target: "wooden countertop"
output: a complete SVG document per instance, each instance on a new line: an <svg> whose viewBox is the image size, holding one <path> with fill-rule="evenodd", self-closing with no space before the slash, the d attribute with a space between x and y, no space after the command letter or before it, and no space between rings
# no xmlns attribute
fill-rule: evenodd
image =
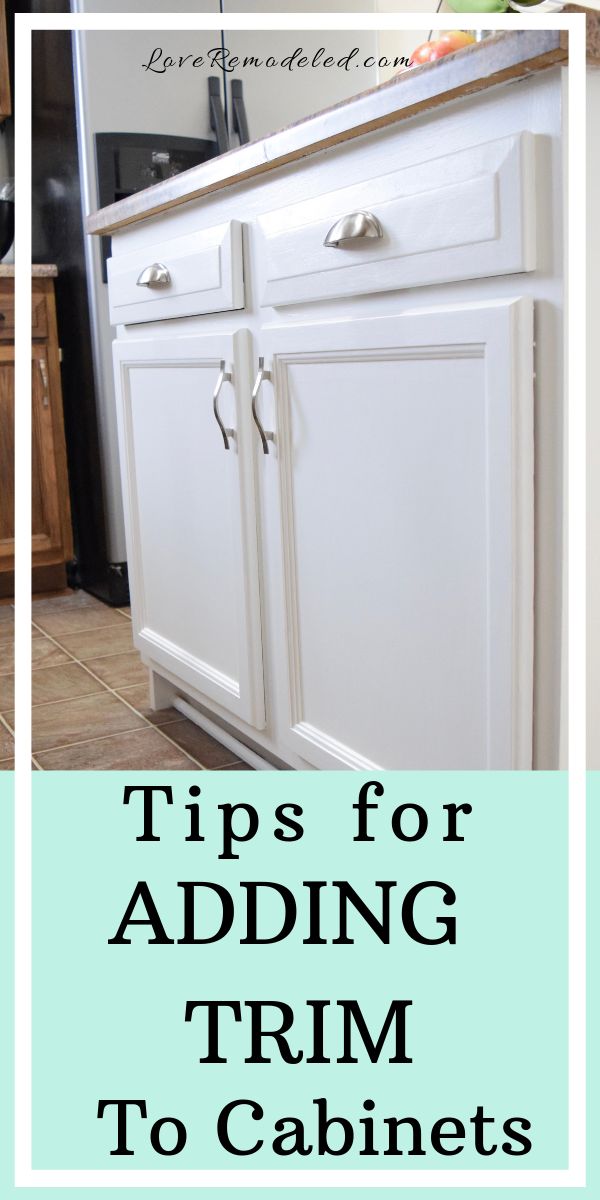
<svg viewBox="0 0 600 1200"><path fill-rule="evenodd" d="M52 264L33 264L31 270L32 277L37 278L42 278L57 277L58 273L58 269L56 265ZM0 278L14 278L15 272L15 268L14 263L6 264L0 263Z"/></svg>
<svg viewBox="0 0 600 1200"><path fill-rule="evenodd" d="M90 234L103 234L111 232L297 160L368 132L379 129L496 85L521 78L568 60L568 33L557 30L515 30L496 34L436 62L402 72L390 81L264 138L235 149L89 215L85 226Z"/></svg>

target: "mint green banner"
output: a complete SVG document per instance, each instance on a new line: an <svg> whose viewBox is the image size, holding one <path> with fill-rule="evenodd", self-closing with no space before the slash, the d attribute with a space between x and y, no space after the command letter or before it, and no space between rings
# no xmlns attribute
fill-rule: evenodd
<svg viewBox="0 0 600 1200"><path fill-rule="evenodd" d="M33 1166L46 1169L429 1169L561 1169L567 1162L567 779L562 774L383 774L384 794L364 793L361 813L355 806L366 778L352 774L178 775L172 783L172 806L156 794L152 832L160 841L135 841L144 831L142 794L123 804L123 786L166 782L160 776L49 774L34 777L34 877ZM144 1100L147 1116L128 1108L126 1141L133 1155L110 1155L118 1143L116 1106L97 1119L99 1100ZM208 1036L208 1000L233 1005L218 1010L219 1063L198 1061L216 1054ZM278 1124L288 1135L284 1145L313 1149L284 1155L273 1152ZM227 1124L229 1148L218 1137L219 1115L233 1105ZM294 1018L278 1041L263 1034ZM184 1125L187 1139L180 1153L169 1152ZM349 1143L341 1155L318 1149L319 1135L334 1149ZM8 826L9 795L2 797L3 827ZM9 1179L1 1178L0 1195L13 1195ZM256 901L256 938L252 927L252 899ZM259 1053L271 1062L245 1062ZM230 1147L253 1152L237 1157Z"/></svg>
<svg viewBox="0 0 600 1200"><path fill-rule="evenodd" d="M233 783L226 775L178 776L169 806L164 792L154 792L151 823L141 789L124 805L124 786L145 781L117 774L34 778L34 1167L55 1168L435 1168L566 1167L567 991L566 780L560 776L388 775L382 796L362 787L370 778L347 774L254 774Z"/></svg>

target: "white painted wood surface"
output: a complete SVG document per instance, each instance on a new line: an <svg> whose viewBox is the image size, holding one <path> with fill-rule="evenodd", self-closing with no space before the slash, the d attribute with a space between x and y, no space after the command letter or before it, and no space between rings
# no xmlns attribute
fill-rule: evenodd
<svg viewBox="0 0 600 1200"><path fill-rule="evenodd" d="M265 243L261 260L264 272L263 304L276 306L308 301L532 270L535 266L535 149L533 135L525 133L487 142L450 155L442 155L266 214L257 222ZM334 248L323 243L332 224L346 214L366 210L372 212L382 226L383 238L358 240Z"/></svg>
<svg viewBox="0 0 600 1200"><path fill-rule="evenodd" d="M397 322L444 308L476 309L483 303L511 307L517 295L535 308L535 492L535 558L515 542L515 570L521 580L535 567L534 610L534 765L547 768L557 766L560 695L562 496L561 478L563 414L562 375L562 179L560 71L452 105L442 113L425 115L394 130L379 131L219 193L119 232L112 241L115 257L135 252L143 261L149 246L230 220L244 220L245 307L243 313L221 312L213 315L119 327L118 339L127 355L127 346L145 339L151 345L193 336L228 339L239 326L251 331L253 372L272 332L300 325L313 327L391 317ZM268 214L305 202L320 202L335 190L384 180L393 164L398 169L417 165L440 155L454 156L491 140L519 137L524 131L535 135L536 205L536 267L530 271L357 296L350 290L336 300L317 300L275 309L262 306L265 264L258 222ZM209 697L198 675L193 683L183 679L176 663L157 663L149 647L143 652L153 671L165 681L164 697L181 694L267 756L301 770L316 764L291 745L287 626L282 617L287 607L281 550L279 451L263 456L255 429L251 431L257 462L258 547L261 585L262 643L266 701L265 724L262 730L232 713L225 700ZM528 726L525 710L532 693L525 685L513 699L514 755L508 763L525 761L528 751L518 748L518 731ZM266 427L272 429L276 418L274 389L265 383L259 399L259 411ZM369 386L364 398L367 425L371 408L380 405L377 389ZM510 610L521 614L514 628L526 629L525 617L517 602ZM335 470L342 470L341 452L334 446L331 452ZM330 491L323 491L322 516L326 524ZM354 744L348 750L368 758L366 748ZM513 367L523 362L518 349Z"/></svg>
<svg viewBox="0 0 600 1200"><path fill-rule="evenodd" d="M232 336L178 337L115 344L116 383L135 643L143 654L257 728L264 727L264 692L260 623L257 536L252 449L249 427L250 364L248 336L242 329ZM232 383L224 383L219 400L223 423L236 431L227 451L213 412L213 393L222 360L233 375Z"/></svg>
<svg viewBox="0 0 600 1200"><path fill-rule="evenodd" d="M244 303L241 225L239 221L229 221L222 224L200 229L193 234L158 242L146 249L142 260L137 252L108 261L110 320L113 325L166 319L242 308ZM138 283L140 272L154 264L165 265L171 280L167 285L148 287Z"/></svg>
<svg viewBox="0 0 600 1200"><path fill-rule="evenodd" d="M532 739L533 585L533 319L531 302L525 301L425 311L416 316L392 316L267 330L263 342L273 373L281 502L281 555L285 586L291 745L317 768L530 768Z"/></svg>

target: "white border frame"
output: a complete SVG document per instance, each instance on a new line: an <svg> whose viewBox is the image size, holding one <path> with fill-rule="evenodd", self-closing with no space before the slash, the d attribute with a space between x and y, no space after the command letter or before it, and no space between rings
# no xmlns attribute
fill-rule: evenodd
<svg viewBox="0 0 600 1200"><path fill-rule="evenodd" d="M565 369L568 388L568 499L569 717L569 1066L568 1089L569 1111L568 1167L563 1170L140 1170L36 1170L32 1168L31 827L31 575L30 544L31 510L30 304L31 204L17 203L15 295L16 321L16 569L15 573L16 647L15 876L15 1187L274 1188L324 1187L331 1188L548 1188L585 1187L586 1148L585 929L586 903L585 862L585 801L586 797L585 718L586 439L585 300L586 237L585 226L585 18L581 16L513 16L510 28L569 29L567 231L568 235L567 286L568 361ZM31 196L31 33L33 29L98 30L167 28L170 32L193 29L342 29L346 30L448 28L506 29L506 18L483 14L441 16L433 13L361 14L169 14L166 26L161 14L82 14L16 15L16 177L19 196Z"/></svg>

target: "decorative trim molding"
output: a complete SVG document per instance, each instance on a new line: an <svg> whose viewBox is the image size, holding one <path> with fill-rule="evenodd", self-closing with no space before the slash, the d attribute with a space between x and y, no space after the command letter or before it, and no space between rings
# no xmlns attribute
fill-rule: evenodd
<svg viewBox="0 0 600 1200"><path fill-rule="evenodd" d="M160 661L160 656L164 656L172 664L178 663L186 670L201 676L209 683L232 696L236 700L240 699L240 686L235 680L214 668L202 660L188 653L179 646L160 635L145 625L136 634L136 640L151 652L156 661Z"/></svg>
<svg viewBox="0 0 600 1200"><path fill-rule="evenodd" d="M308 723L301 722L294 726L292 732L298 737L303 739L314 747L326 753L339 762L340 766L354 770L365 771L371 770L376 771L382 771L381 767L365 757L360 755L342 743L328 736Z"/></svg>
<svg viewBox="0 0 600 1200"><path fill-rule="evenodd" d="M306 709L302 670L302 636L296 552L293 431L289 368L297 364L476 359L483 360L488 431L486 478L496 510L504 495L511 508L501 522L497 551L487 576L488 720L484 769L502 765L516 769L531 769L532 754L533 640L533 306L529 297L418 310L397 316L334 322L325 326L270 327L270 352L275 395L279 474L280 512L289 708L288 740L296 752L318 767L343 766L358 770L384 769L313 725ZM498 585L498 564L509 555L512 567L511 602ZM498 629L503 643L512 638L505 659L493 653L490 639ZM472 327L473 343L459 340ZM496 462L499 437L502 462ZM495 529L488 526L488 545ZM507 391L507 404L497 404Z"/></svg>

